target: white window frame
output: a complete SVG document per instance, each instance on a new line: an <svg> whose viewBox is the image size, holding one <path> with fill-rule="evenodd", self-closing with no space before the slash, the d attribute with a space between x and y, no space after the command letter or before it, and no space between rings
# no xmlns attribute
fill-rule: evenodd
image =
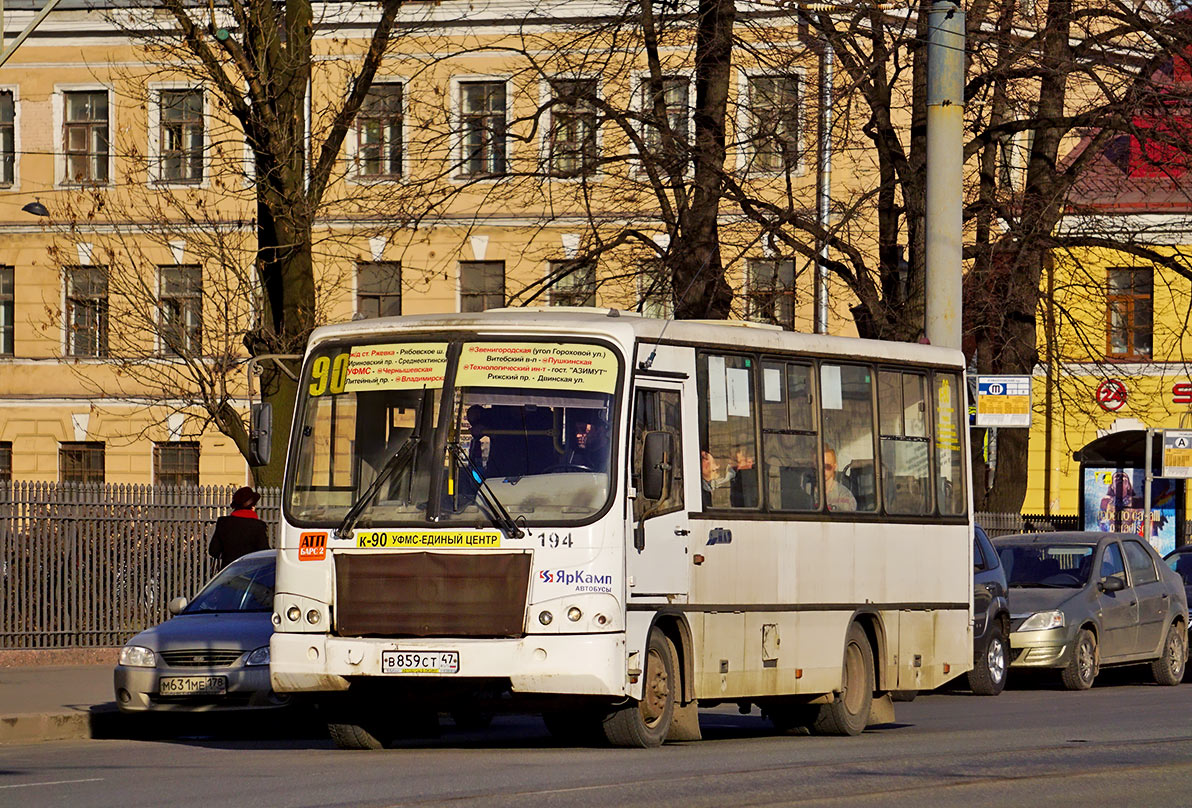
<svg viewBox="0 0 1192 808"><path fill-rule="evenodd" d="M405 76L375 76L370 89L379 85L400 85L402 89L401 124L402 151L401 158L401 176L395 178L387 176L375 177L362 175L359 170L359 142L357 122L354 117L345 136L345 151L348 167L346 174L346 181L351 184L362 185L375 185L386 184L393 185L407 183L410 170L409 147L409 119L410 115L409 82Z"/></svg>
<svg viewBox="0 0 1192 808"><path fill-rule="evenodd" d="M147 183L151 186L161 188L205 188L209 186L211 172L210 151L210 124L212 112L210 94L204 85L183 81L172 81L168 82L153 82L148 85L150 95L147 130L148 177ZM202 147L202 179L197 182L170 181L163 179L159 136L162 92L172 90L192 90L202 93L203 138Z"/></svg>
<svg viewBox="0 0 1192 808"><path fill-rule="evenodd" d="M604 126L598 124L595 132L596 167L590 174L571 177L556 176L551 165L551 133L553 126L554 106L546 110L539 134L539 151L544 177L552 182L572 184L603 181L605 175L599 159L604 147ZM604 100L604 86L600 76L583 73L568 73L552 74L551 78L559 80L592 80L596 82L596 92L598 99ZM541 80L539 87L539 109L545 109L554 96L549 80ZM598 120L601 113L597 110Z"/></svg>
<svg viewBox="0 0 1192 808"><path fill-rule="evenodd" d="M154 338L156 346L155 357L156 361L179 363L185 361L184 357L169 352L163 337L162 331L161 308L163 290L162 279L162 270L167 269L195 267L199 269L200 277L199 293L200 305L199 317L200 321L199 346L198 358L206 358L205 347L206 338L203 320L203 290L205 286L206 276L202 263L196 260L189 262L184 260L180 263L161 263L153 264L154 280L154 297L157 307Z"/></svg>
<svg viewBox="0 0 1192 808"><path fill-rule="evenodd" d="M449 109L451 140L451 159L453 168L448 178L451 183L457 185L506 182L511 174L515 156L514 151L515 139L508 136L513 95L512 79L509 75L491 74L460 74L450 77L450 105ZM459 173L463 167L465 148L465 142L462 124L461 88L463 84L477 82L502 82L505 86L505 118L507 135L505 149L506 175L480 176L472 176Z"/></svg>
<svg viewBox="0 0 1192 808"><path fill-rule="evenodd" d="M0 191L7 192L13 192L20 191L21 161L22 147L21 124L21 101L19 91L19 85L0 84L0 91L12 92L13 101L13 117L14 137L13 146L14 150L13 171L13 183L9 186L0 186Z"/></svg>
<svg viewBox="0 0 1192 808"><path fill-rule="evenodd" d="M114 102L115 94L111 86L103 83L92 82L88 83L69 83L55 84L51 97L55 174L55 188L112 188L115 183L115 158L114 137L116 133L115 120L116 107ZM95 92L104 90L108 95L108 127L107 182L81 184L68 181L66 173L66 156L64 148L65 106L65 92Z"/></svg>
<svg viewBox="0 0 1192 808"><path fill-rule="evenodd" d="M809 126L804 125L808 84L806 68L793 68L780 73L762 68L743 68L738 70L737 87L738 98L746 102L738 104L736 119L738 147L736 161L737 170L758 177L778 177L787 175L787 171L768 171L757 168L752 165L755 154L752 147L752 114L753 104L751 82L752 78L786 75L798 79L801 92L800 123L796 145L798 160L789 172L792 177L804 177L808 171L807 147Z"/></svg>
<svg viewBox="0 0 1192 808"><path fill-rule="evenodd" d="M694 126L694 101L695 85L694 76L686 77L678 70L673 71L663 70L663 80L670 78L687 78L688 113L686 119L686 140L689 145L693 143L695 131ZM631 112L638 116L644 113L643 102L643 90L650 77L650 73L646 71L638 71L633 74L632 88L629 107ZM637 171L644 174L645 170L640 152L635 147L633 157ZM647 135L639 122L636 128L637 133L644 141ZM684 174L688 176L693 174L693 166L690 160Z"/></svg>
<svg viewBox="0 0 1192 808"><path fill-rule="evenodd" d="M590 258L585 261L593 266L593 299L592 308L600 308L599 264L595 258ZM577 259L561 258L552 258L547 261L541 275L545 282L552 277L552 264L575 263ZM552 286L543 292L546 299L546 305L553 305L550 301L551 294L556 287Z"/></svg>

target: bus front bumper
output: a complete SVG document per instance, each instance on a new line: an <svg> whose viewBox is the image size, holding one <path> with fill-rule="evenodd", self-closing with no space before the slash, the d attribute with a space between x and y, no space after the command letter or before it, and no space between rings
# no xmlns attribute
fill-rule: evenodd
<svg viewBox="0 0 1192 808"><path fill-rule="evenodd" d="M509 678L514 693L528 693L621 696L627 695L625 634L542 635L511 639L412 639L342 638L316 634L275 632L271 641L271 678L273 690L279 693L345 691L354 677L383 677L391 679L430 678ZM394 674L381 672L382 654L387 651L416 652L455 651L460 654L457 674Z"/></svg>

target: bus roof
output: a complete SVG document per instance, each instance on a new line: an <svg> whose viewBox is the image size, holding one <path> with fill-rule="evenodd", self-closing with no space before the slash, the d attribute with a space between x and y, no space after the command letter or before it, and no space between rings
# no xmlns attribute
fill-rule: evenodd
<svg viewBox="0 0 1192 808"><path fill-rule="evenodd" d="M734 320L668 320L620 310L582 307L514 307L488 310L480 313L448 313L365 319L319 327L312 334L311 343L360 337L375 338L410 331L508 330L514 328L527 334L607 335L627 345L635 341L676 343L762 351L793 351L816 355L853 356L879 360L905 361L964 368L965 360L962 351L921 344L823 335L786 331L776 326Z"/></svg>

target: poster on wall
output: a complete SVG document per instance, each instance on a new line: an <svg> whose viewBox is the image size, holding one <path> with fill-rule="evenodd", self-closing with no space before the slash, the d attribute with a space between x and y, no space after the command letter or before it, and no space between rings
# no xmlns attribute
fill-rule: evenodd
<svg viewBox="0 0 1192 808"><path fill-rule="evenodd" d="M1139 536L1143 535L1145 469L1088 468L1084 470L1084 529L1091 531L1132 533ZM1176 540L1176 513L1178 480L1155 478L1152 480L1151 543L1161 556L1174 549Z"/></svg>

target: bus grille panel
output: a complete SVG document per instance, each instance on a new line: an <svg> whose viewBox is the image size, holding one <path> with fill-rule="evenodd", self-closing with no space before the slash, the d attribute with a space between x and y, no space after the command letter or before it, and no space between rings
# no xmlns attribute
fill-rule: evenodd
<svg viewBox="0 0 1192 808"><path fill-rule="evenodd" d="M400 552L379 554L336 554L337 634L343 636L420 637L522 637L531 559L530 553L475 553Z"/></svg>

